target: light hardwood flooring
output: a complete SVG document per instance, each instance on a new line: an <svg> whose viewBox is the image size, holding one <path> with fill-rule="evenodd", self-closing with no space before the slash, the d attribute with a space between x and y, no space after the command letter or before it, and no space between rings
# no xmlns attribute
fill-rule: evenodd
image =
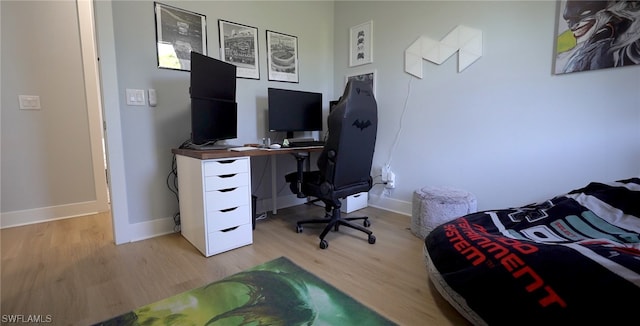
<svg viewBox="0 0 640 326"><path fill-rule="evenodd" d="M467 321L452 308L437 292L428 279L423 254L423 241L411 234L409 217L370 207L349 215L369 215L377 242L372 245L367 242L366 234L344 227L328 234L329 247L323 250L318 247L320 226L306 226L301 234L295 233L295 221L303 218L322 216L324 209L313 205L303 205L279 210L278 214L257 222L253 244L206 258L178 233L116 246L113 241L110 213L106 213L1 230L1 315L51 315L53 325L90 325L150 303L209 283L267 261L284 256L391 320L401 325L468 325Z"/></svg>

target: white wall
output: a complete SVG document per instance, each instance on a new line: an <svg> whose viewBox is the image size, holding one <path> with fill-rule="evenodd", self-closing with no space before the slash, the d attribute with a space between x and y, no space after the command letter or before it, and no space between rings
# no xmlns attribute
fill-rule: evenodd
<svg viewBox="0 0 640 326"><path fill-rule="evenodd" d="M582 186L591 181L608 181L640 175L640 66L558 75L552 74L556 19L556 1L385 1L338 1L335 5L335 92L343 87L345 75L374 68L377 72L377 94L380 124L374 164L378 169L389 161L397 177L397 187L387 196L378 185L371 191L373 204L411 214L412 191L425 186L450 186L470 191L476 195L480 210L517 206L537 201ZM404 72L404 50L421 35L440 40L459 24L483 30L484 36L484 56L461 73L457 73L457 57L452 57L440 66L424 60L424 79L418 79ZM369 20L374 22L374 63L354 68L348 68L348 28ZM401 127L397 147L392 145Z"/></svg>
<svg viewBox="0 0 640 326"><path fill-rule="evenodd" d="M2 188L1 227L13 226L107 210L104 165L101 160L101 147L92 151L91 140L93 134L89 122L88 108L98 101L86 93L85 85L86 69L83 65L82 43L80 33L83 28L75 2L2 1L2 57L1 160ZM18 95L39 95L41 110L19 110ZM97 164L92 155L98 155ZM98 113L99 109L91 107Z"/></svg>

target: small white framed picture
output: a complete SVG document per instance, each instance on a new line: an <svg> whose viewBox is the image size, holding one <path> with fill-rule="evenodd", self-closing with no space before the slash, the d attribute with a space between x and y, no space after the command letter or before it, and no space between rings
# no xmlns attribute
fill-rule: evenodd
<svg viewBox="0 0 640 326"><path fill-rule="evenodd" d="M372 54L373 46L373 21L369 21L353 27L350 30L349 46L350 54L349 66L352 67L374 62L373 61L373 52Z"/></svg>
<svg viewBox="0 0 640 326"><path fill-rule="evenodd" d="M369 70L371 71L367 71L348 75L346 75L345 80L345 85L351 80L353 79L366 82L370 85L373 92L374 96L376 96L376 87L375 89L376 83L376 70Z"/></svg>

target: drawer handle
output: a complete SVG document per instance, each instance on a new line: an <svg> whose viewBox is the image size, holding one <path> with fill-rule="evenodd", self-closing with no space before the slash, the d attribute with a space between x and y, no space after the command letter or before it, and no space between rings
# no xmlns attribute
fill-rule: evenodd
<svg viewBox="0 0 640 326"><path fill-rule="evenodd" d="M221 232L227 232L232 231L238 228L240 226L234 226L236 227L232 227L227 229L221 230Z"/></svg>
<svg viewBox="0 0 640 326"><path fill-rule="evenodd" d="M226 174L224 175L220 175L217 177L222 178L230 178L236 175L237 174Z"/></svg>
<svg viewBox="0 0 640 326"><path fill-rule="evenodd" d="M222 212L226 212L224 213L232 211L237 209L239 207L235 207L231 208L220 210Z"/></svg>
<svg viewBox="0 0 640 326"><path fill-rule="evenodd" d="M232 188L230 188L218 190L220 192L227 192L232 191L238 188L236 187Z"/></svg>
<svg viewBox="0 0 640 326"><path fill-rule="evenodd" d="M223 164L229 164L234 162L237 160L221 160L219 161L218 162L218 163Z"/></svg>

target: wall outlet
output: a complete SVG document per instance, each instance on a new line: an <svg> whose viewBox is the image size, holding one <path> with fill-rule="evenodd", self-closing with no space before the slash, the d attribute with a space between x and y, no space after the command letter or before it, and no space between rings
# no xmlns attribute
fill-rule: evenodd
<svg viewBox="0 0 640 326"><path fill-rule="evenodd" d="M37 95L19 95L19 106L21 110L40 110L41 108L40 101L40 97Z"/></svg>
<svg viewBox="0 0 640 326"><path fill-rule="evenodd" d="M387 180L385 186L385 188L390 189L394 189L396 185L395 184L395 174L391 171L389 171L387 175Z"/></svg>
<svg viewBox="0 0 640 326"><path fill-rule="evenodd" d="M381 178L382 182L388 182L388 177L390 172L390 168L389 165L386 165L381 168Z"/></svg>

